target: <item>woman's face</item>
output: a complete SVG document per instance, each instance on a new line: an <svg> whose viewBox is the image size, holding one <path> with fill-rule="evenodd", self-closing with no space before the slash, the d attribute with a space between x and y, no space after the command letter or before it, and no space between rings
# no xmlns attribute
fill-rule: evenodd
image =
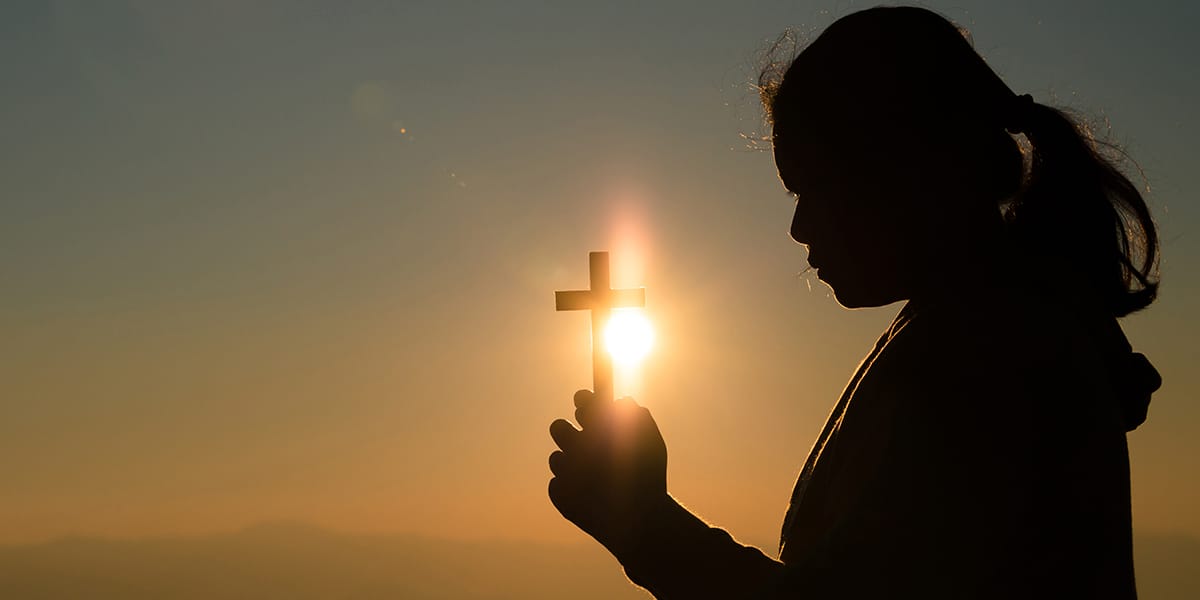
<svg viewBox="0 0 1200 600"><path fill-rule="evenodd" d="M811 143L781 143L777 137L774 155L780 178L787 189L797 200L790 232L793 239L807 247L809 263L819 279L829 285L839 303L848 308L880 306L911 297L919 265L926 262L933 224L919 216L921 212L909 174L912 170L899 167L912 157L888 156L888 152L837 152L830 147Z"/></svg>

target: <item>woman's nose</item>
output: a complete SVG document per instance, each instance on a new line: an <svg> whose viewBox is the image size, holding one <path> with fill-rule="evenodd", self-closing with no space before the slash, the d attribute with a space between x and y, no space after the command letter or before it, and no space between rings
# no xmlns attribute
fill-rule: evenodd
<svg viewBox="0 0 1200 600"><path fill-rule="evenodd" d="M800 199L797 202L790 228L790 237L795 241L802 244L811 244L813 231L818 227L818 216L813 202Z"/></svg>

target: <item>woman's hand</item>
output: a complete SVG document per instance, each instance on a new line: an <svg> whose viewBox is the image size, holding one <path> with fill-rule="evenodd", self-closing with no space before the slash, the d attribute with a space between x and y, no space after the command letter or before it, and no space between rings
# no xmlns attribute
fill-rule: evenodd
<svg viewBox="0 0 1200 600"><path fill-rule="evenodd" d="M576 418L583 430L577 429L566 420L555 420L550 427L550 434L560 449L549 456L549 465L554 476L549 483L549 497L562 515L604 545L617 557L631 549L642 521L669 500L666 489L666 449L664 441L649 411L628 397L612 402L596 399L592 391L580 390L575 394Z"/></svg>

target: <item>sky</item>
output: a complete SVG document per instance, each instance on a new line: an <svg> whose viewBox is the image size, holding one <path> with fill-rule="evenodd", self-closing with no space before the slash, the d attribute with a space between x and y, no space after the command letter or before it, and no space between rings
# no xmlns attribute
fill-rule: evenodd
<svg viewBox="0 0 1200 600"><path fill-rule="evenodd" d="M746 142L764 131L751 82L764 50L787 27L810 33L869 3L841 2L178 2L115 0L104 2L4 2L0 14L0 543L20 544L80 534L119 538L224 532L271 520L300 521L340 531L406 533L456 540L581 541L584 536L558 516L545 496L550 421L571 415L573 390L590 385L588 317L554 311L552 291L587 287L587 252L611 249L615 286L644 286L657 346L638 369L618 372L617 393L632 394L654 412L670 448L670 491L690 507L745 541L773 548L793 480L838 392L900 305L851 312L839 307L821 283L802 275L805 253L786 236L791 208L768 153ZM1200 133L1200 43L1192 32L1200 7L1186 2L928 2L972 33L976 47L1014 90L1103 122L1144 170L1163 241L1161 299L1122 323L1131 340L1165 376L1146 424L1130 435L1134 521L1137 531L1200 537L1200 374L1193 368L1197 318Z"/></svg>

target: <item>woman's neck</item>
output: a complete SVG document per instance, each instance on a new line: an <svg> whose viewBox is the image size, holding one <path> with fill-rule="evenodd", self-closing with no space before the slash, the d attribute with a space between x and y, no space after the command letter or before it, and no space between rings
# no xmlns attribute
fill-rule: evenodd
<svg viewBox="0 0 1200 600"><path fill-rule="evenodd" d="M986 294L1009 281L1016 257L1005 234L1003 223L998 217L994 223L989 223L987 227L973 228L971 235L964 235L956 240L950 240L934 253L936 257L926 262L931 266L915 284L909 300L917 307L941 301L969 301L981 294Z"/></svg>

